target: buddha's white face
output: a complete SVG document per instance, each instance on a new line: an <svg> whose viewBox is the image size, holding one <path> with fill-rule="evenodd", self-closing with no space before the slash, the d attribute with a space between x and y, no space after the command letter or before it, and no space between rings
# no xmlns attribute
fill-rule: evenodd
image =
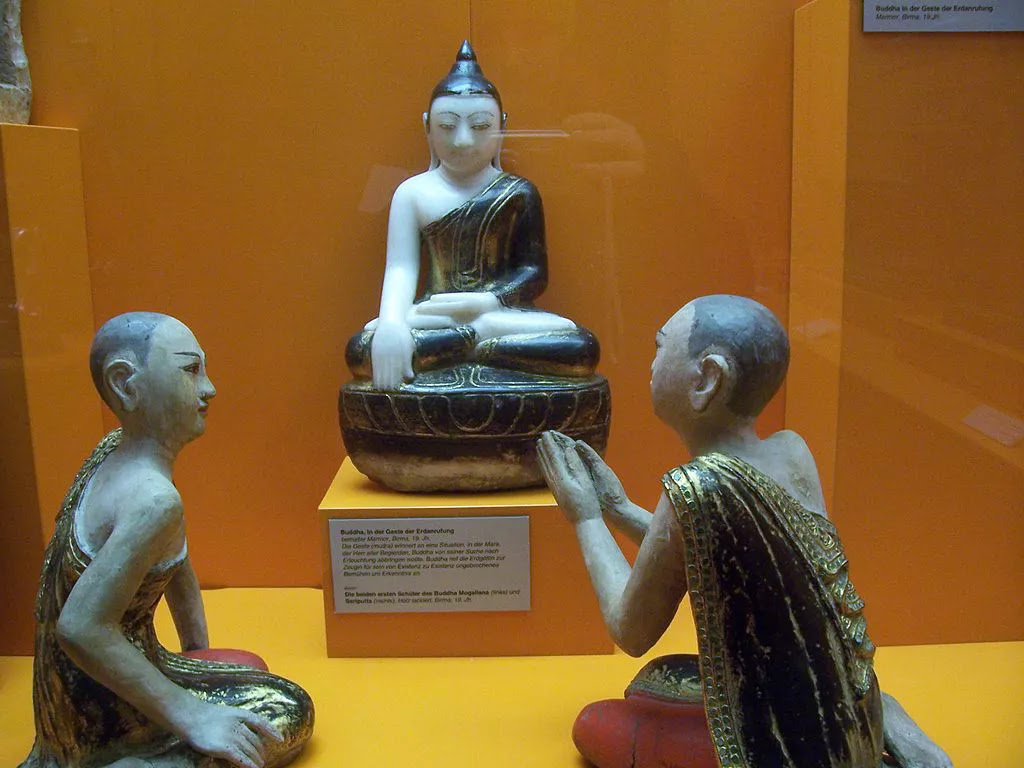
<svg viewBox="0 0 1024 768"><path fill-rule="evenodd" d="M204 433L207 406L217 392L207 375L205 355L191 331L176 319L168 318L154 329L149 355L137 378L141 413L150 432L163 442L183 445Z"/></svg>
<svg viewBox="0 0 1024 768"><path fill-rule="evenodd" d="M501 146L501 116L497 102L488 95L448 95L439 97L432 102L429 113L428 136L432 149L442 167L448 171L459 176L470 175L481 171L492 163L497 156Z"/></svg>

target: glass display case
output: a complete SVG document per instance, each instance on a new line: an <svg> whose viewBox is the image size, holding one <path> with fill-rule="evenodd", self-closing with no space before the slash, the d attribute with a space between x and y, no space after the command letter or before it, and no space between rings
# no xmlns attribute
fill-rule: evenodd
<svg viewBox="0 0 1024 768"><path fill-rule="evenodd" d="M539 306L585 325L599 338L613 402L607 457L635 501L653 510L662 473L689 459L675 436L656 420L648 392L655 331L695 295L731 293L753 297L781 317L793 344L788 382L758 422L760 432L800 431L814 453L880 655L879 675L893 674L908 708L925 706L925 726L961 766L1001 750L987 765L1015 765L1010 683L1021 667L1024 615L1017 590L1024 581L1024 281L1023 36L1017 32L916 34L862 32L863 3L852 0L764 1L743 4L550 2L206 3L113 5L80 1L28 5L21 16L35 94L30 126L0 125L3 224L4 533L0 534L0 569L8 594L0 609L3 703L20 709L15 729L0 737L0 754L16 763L31 746L30 671L34 585L59 502L79 466L114 420L93 394L87 363L90 337L107 317L133 309L158 310L185 320L202 341L217 388L205 438L184 452L175 479L187 507L191 558L227 638L258 649L264 638L289 676L307 681L321 718L309 753L297 763L420 764L562 764L575 758L568 731L582 703L619 694L641 663L621 656L388 662L326 659L317 590L328 579L320 502L345 457L336 414L338 389L347 380L344 345L378 310L391 195L401 181L428 166L421 113L462 38L470 38L509 115L500 164L534 182L545 202L550 280ZM598 615L570 532L532 587L541 590L563 556L581 587L570 615L594 630ZM658 651L693 651L692 625L685 609ZM416 632L416 623L376 622L373 631ZM328 610L327 625L343 635L346 624ZM495 719L513 723L517 734L497 734ZM392 713L386 692L406 702ZM359 629L360 656L372 636Z"/></svg>

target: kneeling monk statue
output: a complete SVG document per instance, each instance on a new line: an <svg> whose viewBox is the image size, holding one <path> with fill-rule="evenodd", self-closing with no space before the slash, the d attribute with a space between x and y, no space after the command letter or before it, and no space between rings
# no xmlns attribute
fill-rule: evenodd
<svg viewBox="0 0 1024 768"><path fill-rule="evenodd" d="M424 119L431 156L430 169L403 182L393 195L389 217L386 256L379 315L349 341L345 358L356 380L343 387L338 405L341 428L349 456L363 473L398 490L482 490L544 484L535 460L535 440L543 429L560 429L603 450L607 437L609 406L608 381L595 373L600 348L594 335L567 318L540 309L533 304L547 286L547 257L543 209L538 191L527 179L500 170L499 156L506 117L497 88L485 77L467 40L462 46L450 73L435 86Z"/></svg>
<svg viewBox="0 0 1024 768"><path fill-rule="evenodd" d="M651 661L628 687L625 699L592 703L578 716L572 736L583 755L600 768L769 768L880 768L885 750L887 765L950 768L948 757L916 725L893 698L879 691L872 664L874 650L835 526L828 520L815 462L802 438L788 430L760 440L754 421L782 384L790 351L784 330L769 310L748 298L720 295L695 299L674 315L658 333L650 387L655 414L681 437L694 459L664 475L662 496L653 515L630 502L614 474L588 446L551 431L540 438L539 458L550 488L575 529L606 625L616 643L629 654L641 656L662 636L688 591L697 631L699 656L666 656ZM641 546L632 570L604 522L603 515Z"/></svg>
<svg viewBox="0 0 1024 768"><path fill-rule="evenodd" d="M190 330L176 319L156 313L135 312L114 317L101 327L93 342L89 363L98 392L122 424L102 440L77 475L57 517L56 528L45 555L38 595L33 688L36 739L23 768L145 768L149 766L233 766L257 768L286 765L300 752L313 731L313 704L305 691L292 682L244 664L263 665L252 653L209 650L200 586L189 561L181 499L172 479L173 464L181 448L204 432L207 408L216 391L206 373L205 355ZM195 656L173 654L160 645L152 619L162 596L166 598L183 649ZM225 663L209 659L224 658L243 663Z"/></svg>

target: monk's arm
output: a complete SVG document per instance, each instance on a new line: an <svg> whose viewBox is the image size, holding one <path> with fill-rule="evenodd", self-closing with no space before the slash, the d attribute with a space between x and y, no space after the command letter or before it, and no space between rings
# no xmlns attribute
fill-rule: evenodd
<svg viewBox="0 0 1024 768"><path fill-rule="evenodd" d="M899 761L900 765L922 768L952 768L952 762L943 750L927 736L917 723L912 719L895 698L883 691L882 695L883 715L883 729L886 751Z"/></svg>
<svg viewBox="0 0 1024 768"><path fill-rule="evenodd" d="M640 656L647 652L662 636L671 622L687 589L685 555L682 536L671 503L663 494L642 542L634 565L623 585L604 585L599 597L605 622L617 645L632 656ZM592 540L588 532L586 540L577 527L577 535L584 552L590 547L597 555L597 547L607 548L608 540L603 543ZM606 527L606 537L618 549ZM591 573L596 592L599 589Z"/></svg>
<svg viewBox="0 0 1024 768"><path fill-rule="evenodd" d="M176 493L156 493L137 509L127 510L68 595L57 623L57 638L63 650L76 665L159 726L176 735L203 754L226 760L241 768L259 768L263 765L261 737L281 741L281 735L264 717L244 710L205 702L164 676L121 632L121 621L144 577L171 545L182 524L182 508Z"/></svg>
<svg viewBox="0 0 1024 768"><path fill-rule="evenodd" d="M162 496L146 507L122 518L73 588L62 609L57 625L57 636L61 646L71 659L88 674L164 728L178 734L183 732L187 718L198 700L187 691L174 684L149 662L123 635L120 629L120 621L146 574L170 544L181 524L180 501Z"/></svg>
<svg viewBox="0 0 1024 768"><path fill-rule="evenodd" d="M541 467L559 505L574 526L580 547L606 626L617 645L631 655L641 656L659 639L670 623L686 590L685 561L682 540L671 504L663 495L642 544L635 566L632 570L604 521L593 481L577 451L574 441L558 433L548 432L543 435L538 446L538 456Z"/></svg>
<svg viewBox="0 0 1024 768"><path fill-rule="evenodd" d="M576 441L577 451L587 468L594 483L602 510L607 520L621 530L637 545L641 545L653 518L652 514L629 499L620 481L611 469L593 448L583 441Z"/></svg>
<svg viewBox="0 0 1024 768"><path fill-rule="evenodd" d="M165 590L165 596L179 639L182 651L205 649L209 647L209 639L206 618L199 583L189 558L186 558Z"/></svg>

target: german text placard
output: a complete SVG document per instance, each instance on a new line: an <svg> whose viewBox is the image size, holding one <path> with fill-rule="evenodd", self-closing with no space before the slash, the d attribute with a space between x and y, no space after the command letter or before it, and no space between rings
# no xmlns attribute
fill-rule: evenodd
<svg viewBox="0 0 1024 768"><path fill-rule="evenodd" d="M864 0L864 32L992 32L1024 30L1024 0L992 0L941 2L934 0L919 2L895 2L891 0Z"/></svg>
<svg viewBox="0 0 1024 768"><path fill-rule="evenodd" d="M521 611L530 609L530 571L529 518L525 516L484 516L439 518L328 519L335 613L431 612L454 611Z"/></svg>

